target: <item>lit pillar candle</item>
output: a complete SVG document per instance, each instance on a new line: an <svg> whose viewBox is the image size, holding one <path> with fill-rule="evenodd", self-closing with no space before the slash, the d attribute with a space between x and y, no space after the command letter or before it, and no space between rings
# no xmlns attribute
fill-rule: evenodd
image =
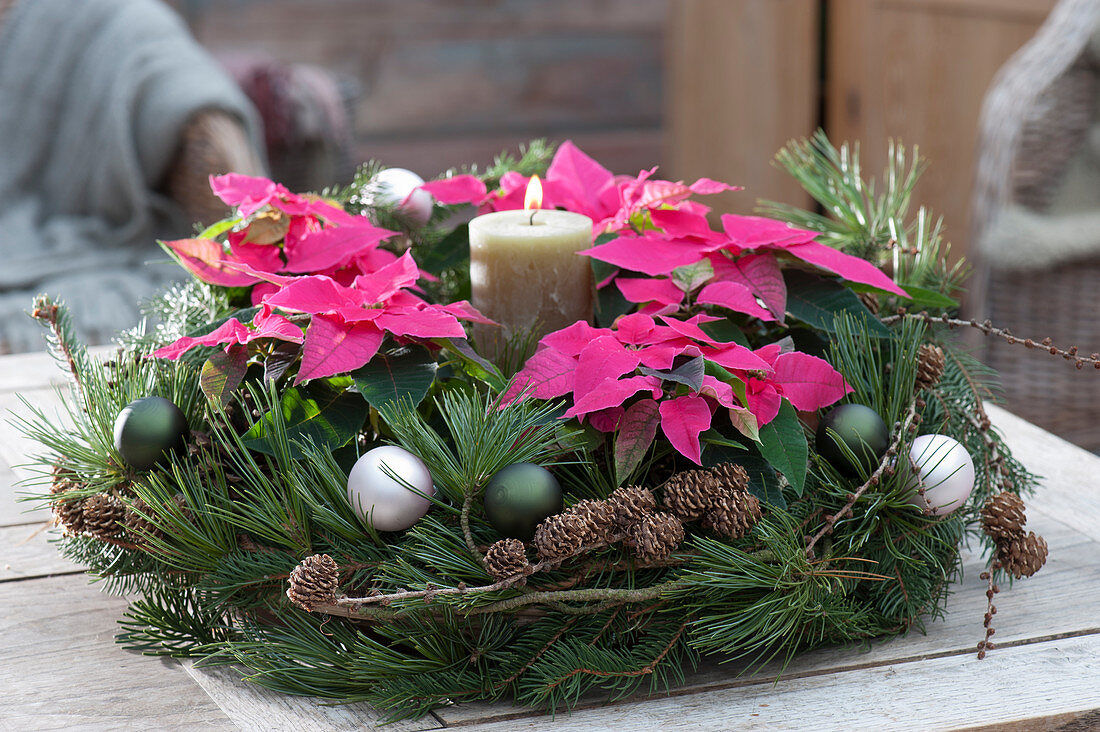
<svg viewBox="0 0 1100 732"><path fill-rule="evenodd" d="M500 324L503 328L477 327L475 335L480 351L490 358L497 356L508 337L534 329L535 340L580 320L590 321L593 308L593 287L589 259L576 253L592 245L592 219L573 212L541 209L541 186L536 175L529 186L525 209L496 212L477 217L469 224L472 303L483 314Z"/></svg>

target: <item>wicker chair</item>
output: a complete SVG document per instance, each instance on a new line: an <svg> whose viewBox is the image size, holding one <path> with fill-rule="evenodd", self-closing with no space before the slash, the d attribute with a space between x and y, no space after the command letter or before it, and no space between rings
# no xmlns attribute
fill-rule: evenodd
<svg viewBox="0 0 1100 732"><path fill-rule="evenodd" d="M1005 237L999 237L997 224L1010 209L1027 211L1029 215L1046 216L1073 162L1080 163L1083 146L1096 144L1089 133L1100 120L1096 103L1100 89L1100 64L1094 38L1100 31L1100 3L1095 0L1061 0L1033 39L1016 53L1000 71L985 99L980 123L975 190L973 195L971 240L975 270L968 301L969 314L1038 341L1047 336L1063 348L1076 344L1083 352L1100 351L1100 323L1092 306L1100 295L1100 252L1031 265L1007 264ZM1100 376L1090 368L1079 370L1038 350L1030 351L991 338L979 344L979 356L1000 372L1008 409L1089 450L1100 451Z"/></svg>

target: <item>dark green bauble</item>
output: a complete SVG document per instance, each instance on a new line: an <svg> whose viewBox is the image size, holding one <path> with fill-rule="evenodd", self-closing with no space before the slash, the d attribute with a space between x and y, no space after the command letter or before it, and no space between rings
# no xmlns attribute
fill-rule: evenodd
<svg viewBox="0 0 1100 732"><path fill-rule="evenodd" d="M150 469L170 450L179 450L184 447L188 426L185 415L172 401L158 396L150 396L134 400L120 412L114 423L114 446L128 466L141 472Z"/></svg>
<svg viewBox="0 0 1100 732"><path fill-rule="evenodd" d="M855 477L873 472L887 451L889 443L889 430L880 416L871 408L858 404L844 404L833 409L821 420L816 432L816 445L818 454L845 476ZM840 447L829 430L853 453L857 460L854 464Z"/></svg>
<svg viewBox="0 0 1100 732"><path fill-rule="evenodd" d="M559 513L563 510L563 497L559 483L549 471L533 463L517 463L500 470L487 484L484 495L484 506L486 515L491 525L504 536L527 541L532 539L536 526L546 518Z"/></svg>

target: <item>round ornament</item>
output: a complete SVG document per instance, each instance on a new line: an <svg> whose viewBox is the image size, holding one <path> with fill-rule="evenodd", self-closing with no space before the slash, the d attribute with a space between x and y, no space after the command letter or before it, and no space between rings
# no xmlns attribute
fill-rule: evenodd
<svg viewBox="0 0 1100 732"><path fill-rule="evenodd" d="M364 199L370 204L378 206L395 206L412 221L422 226L426 224L431 215L433 206L433 198L429 192L419 188L425 181L413 171L401 168L387 168L375 175L366 186L363 195Z"/></svg>
<svg viewBox="0 0 1100 732"><path fill-rule="evenodd" d="M889 444L889 431L882 419L872 408L859 404L845 404L834 408L821 420L816 431L816 445L818 454L842 474L852 477L872 473L887 451ZM856 457L857 462L853 462L842 448L841 443Z"/></svg>
<svg viewBox="0 0 1100 732"><path fill-rule="evenodd" d="M165 398L157 396L139 398L124 407L115 420L113 434L115 447L127 465L136 470L143 471L150 469L170 450L181 450L184 446L188 428L186 417L176 404Z"/></svg>
<svg viewBox="0 0 1100 732"><path fill-rule="evenodd" d="M533 538L537 525L548 517L560 513L563 509L563 497L559 483L550 472L540 466L530 463L517 463L504 468L494 475L485 488L484 501L485 512L491 525L504 536L528 541Z"/></svg>
<svg viewBox="0 0 1100 732"><path fill-rule="evenodd" d="M349 474L347 490L348 500L359 518L379 531L400 531L410 527L426 514L430 506L429 497L434 496L435 490L430 472L422 460L412 453L398 446L382 446L370 450L359 458Z"/></svg>
<svg viewBox="0 0 1100 732"><path fill-rule="evenodd" d="M909 502L922 508L929 507L935 515L946 515L963 505L973 489L975 478L974 464L967 450L957 441L946 435L921 435L914 440L910 450L910 459L916 473L912 485L914 492ZM924 486L924 499L917 491L918 486Z"/></svg>

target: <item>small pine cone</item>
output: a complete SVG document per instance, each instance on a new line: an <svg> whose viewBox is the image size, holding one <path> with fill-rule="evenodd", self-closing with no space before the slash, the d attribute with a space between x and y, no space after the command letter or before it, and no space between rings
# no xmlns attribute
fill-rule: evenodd
<svg viewBox="0 0 1100 732"><path fill-rule="evenodd" d="M529 565L524 545L522 541L512 538L500 540L491 545L486 553L485 564L487 570L496 580L503 580L523 572Z"/></svg>
<svg viewBox="0 0 1100 732"><path fill-rule="evenodd" d="M933 388L939 381L944 372L946 360L942 349L934 344L926 343L920 346L917 359L917 370L915 382L916 391Z"/></svg>
<svg viewBox="0 0 1100 732"><path fill-rule="evenodd" d="M746 490L750 481L748 473L742 466L732 463L722 463L712 468L711 471L722 486L731 490L740 491Z"/></svg>
<svg viewBox="0 0 1100 732"><path fill-rule="evenodd" d="M335 594L339 583L338 568L336 563L328 554L318 554L306 558L291 571L287 596L293 603L307 610L312 610L316 605L329 604L335 601Z"/></svg>
<svg viewBox="0 0 1100 732"><path fill-rule="evenodd" d="M858 298L869 311L874 315L878 315L880 308L879 302L877 296L868 292L858 293Z"/></svg>
<svg viewBox="0 0 1100 732"><path fill-rule="evenodd" d="M728 491L722 499L705 516L703 522L704 527L722 536L734 539L743 537L763 517L759 500L756 496L746 491Z"/></svg>
<svg viewBox="0 0 1100 732"><path fill-rule="evenodd" d="M1002 492L987 499L981 510L981 521L984 532L996 541L1001 542L1023 535L1026 520L1024 507L1024 503L1016 493L1008 492Z"/></svg>
<svg viewBox="0 0 1100 732"><path fill-rule="evenodd" d="M684 539L685 533L681 520L669 513L659 512L644 516L630 527L628 543L643 564L662 560L668 557Z"/></svg>
<svg viewBox="0 0 1100 732"><path fill-rule="evenodd" d="M656 500L652 492L647 488L635 486L624 486L615 490L608 499L614 510L616 523L621 528L626 528L646 515L652 513L656 507Z"/></svg>
<svg viewBox="0 0 1100 732"><path fill-rule="evenodd" d="M127 530L136 541L143 542L147 541L149 537L159 537L163 534L156 525L144 517L155 515L150 507L141 498L135 498L127 508L124 523Z"/></svg>
<svg viewBox="0 0 1100 732"><path fill-rule="evenodd" d="M78 535L84 531L84 508L85 498L65 498L63 494L68 493L70 489L58 490L57 483L50 491L59 496L52 502L52 507L57 523L61 525L65 532L71 535Z"/></svg>
<svg viewBox="0 0 1100 732"><path fill-rule="evenodd" d="M998 556L1006 571L1018 579L1022 577L1030 577L1044 565L1048 554L1048 545L1044 538L1029 531L1026 536L1021 534L998 544Z"/></svg>
<svg viewBox="0 0 1100 732"><path fill-rule="evenodd" d="M574 514L564 513L549 517L539 524L532 539L540 560L565 558L574 555L584 546L585 538L593 529L592 521L586 517Z"/></svg>
<svg viewBox="0 0 1100 732"><path fill-rule="evenodd" d="M565 513L580 516L586 520L587 533L583 541L584 545L590 545L600 543L606 543L610 538L615 526L615 512L613 507L608 501L586 500L578 502L566 510Z"/></svg>
<svg viewBox="0 0 1100 732"><path fill-rule="evenodd" d="M674 474L665 485L663 495L663 506L683 521L698 521L715 502L720 491L718 479L711 471L699 470L688 470Z"/></svg>
<svg viewBox="0 0 1100 732"><path fill-rule="evenodd" d="M84 502L83 509L84 532L102 539L116 538L122 529L121 523L125 521L126 515L126 507L120 499L110 494L97 494L87 498Z"/></svg>

